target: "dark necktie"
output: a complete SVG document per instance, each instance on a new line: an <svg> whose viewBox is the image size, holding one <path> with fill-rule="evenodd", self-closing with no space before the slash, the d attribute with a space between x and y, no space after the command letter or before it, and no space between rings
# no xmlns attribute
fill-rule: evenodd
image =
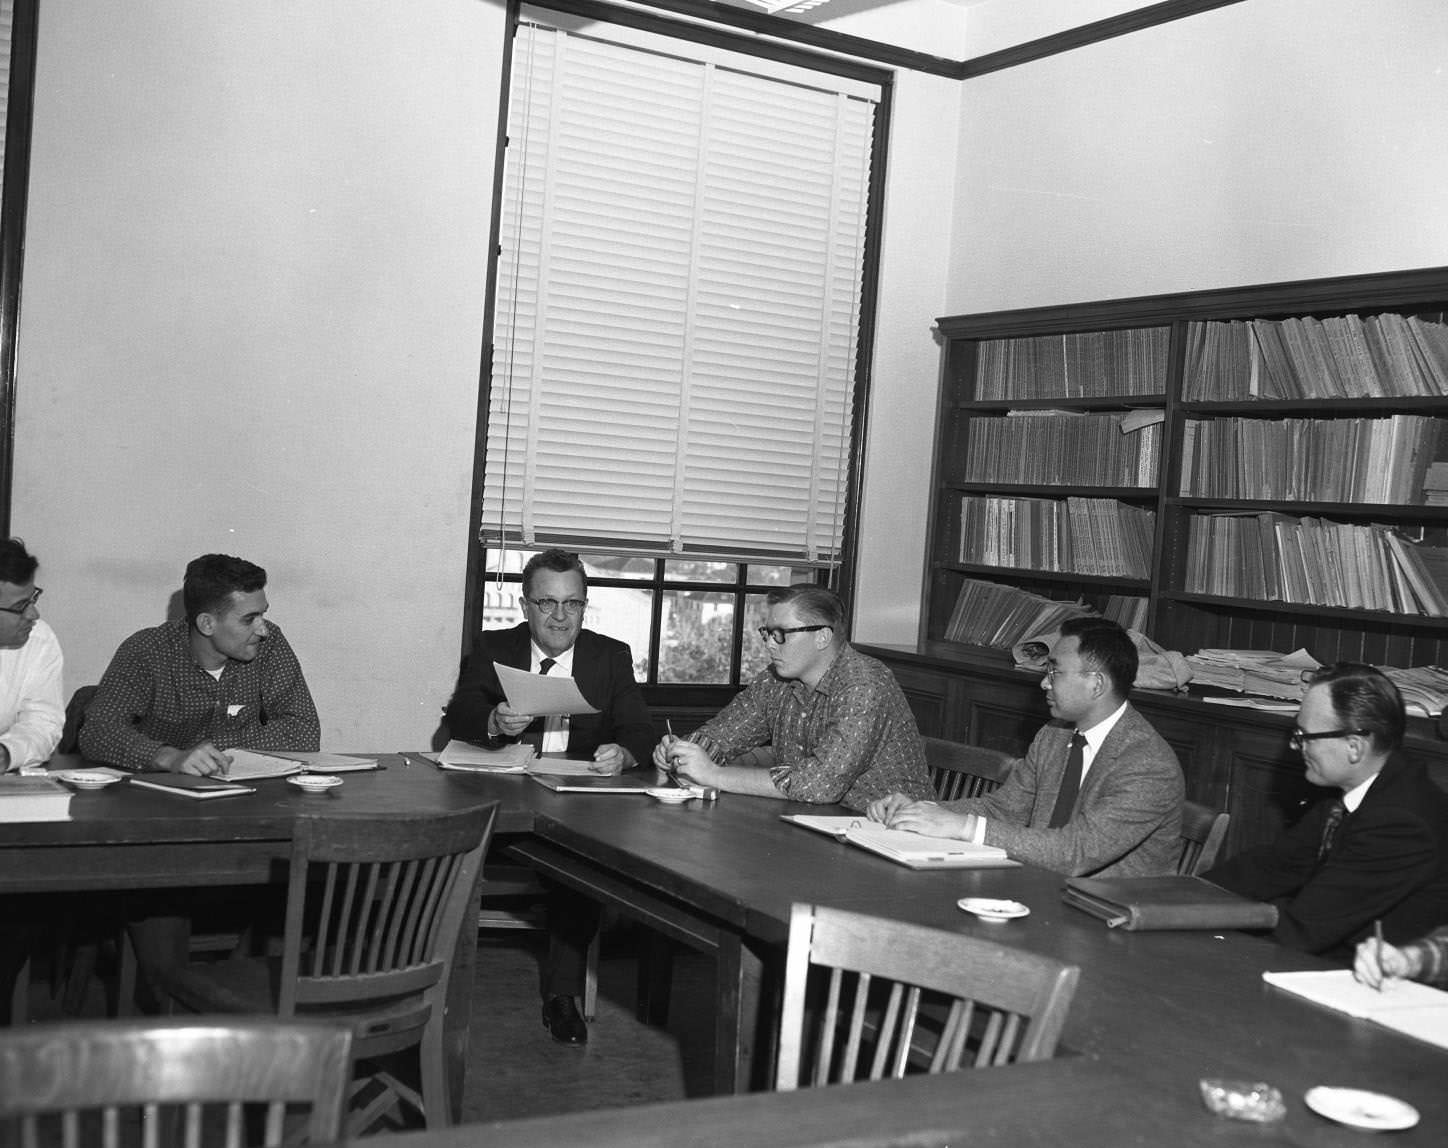
<svg viewBox="0 0 1448 1148"><path fill-rule="evenodd" d="M556 663L556 659L551 658L545 658L540 661L538 674L542 675L547 675L551 669Z"/></svg>
<svg viewBox="0 0 1448 1148"><path fill-rule="evenodd" d="M1331 851L1338 831L1346 815L1346 808L1343 800L1339 799L1333 802L1324 823L1317 858L1320 863Z"/></svg>
<svg viewBox="0 0 1448 1148"><path fill-rule="evenodd" d="M1072 735L1065 771L1063 775L1057 799L1048 825L1049 829L1063 827L1070 821L1079 791L1084 767L1084 747L1086 743L1084 736L1078 731Z"/></svg>

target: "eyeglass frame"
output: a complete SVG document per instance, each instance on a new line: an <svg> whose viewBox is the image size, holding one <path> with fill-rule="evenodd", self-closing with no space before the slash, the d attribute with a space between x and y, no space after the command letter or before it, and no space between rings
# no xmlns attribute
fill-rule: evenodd
<svg viewBox="0 0 1448 1148"><path fill-rule="evenodd" d="M1373 731L1362 728L1344 728L1324 731L1310 732L1304 731L1295 726L1289 735L1288 743L1291 748L1300 752L1305 742L1353 736L1371 736Z"/></svg>
<svg viewBox="0 0 1448 1148"><path fill-rule="evenodd" d="M42 587L36 587L23 601L7 606L0 606L0 611L17 616L23 616L31 607L36 605L44 591Z"/></svg>
<svg viewBox="0 0 1448 1148"><path fill-rule="evenodd" d="M534 598L524 595L522 600L548 616L556 616L556 612L561 607L565 616L576 617L582 615L587 606L588 598L570 598L566 599L548 598ZM544 603L552 603L545 607Z"/></svg>
<svg viewBox="0 0 1448 1148"><path fill-rule="evenodd" d="M761 639L766 642L780 645L784 644L789 635L801 632L811 632L835 628L828 624L815 624L811 625L788 627L779 627L761 626L756 629Z"/></svg>
<svg viewBox="0 0 1448 1148"><path fill-rule="evenodd" d="M1084 676L1090 674L1094 674L1103 675L1104 672L1098 669L1084 669L1074 670L1057 667L1053 667L1045 670L1043 675L1045 679L1052 681L1060 674L1078 673Z"/></svg>

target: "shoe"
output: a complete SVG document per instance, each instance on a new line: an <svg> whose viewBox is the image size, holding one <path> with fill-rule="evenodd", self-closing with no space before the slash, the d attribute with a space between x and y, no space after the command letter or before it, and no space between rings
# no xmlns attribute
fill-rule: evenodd
<svg viewBox="0 0 1448 1148"><path fill-rule="evenodd" d="M568 1044L585 1044L588 1039L587 1026L571 996L557 995L547 998L542 1007L542 1022L556 1042Z"/></svg>

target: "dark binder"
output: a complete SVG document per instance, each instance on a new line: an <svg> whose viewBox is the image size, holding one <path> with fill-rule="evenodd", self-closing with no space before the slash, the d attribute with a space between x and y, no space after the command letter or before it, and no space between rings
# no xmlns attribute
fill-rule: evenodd
<svg viewBox="0 0 1448 1148"><path fill-rule="evenodd" d="M1105 921L1108 926L1131 931L1181 929L1271 929L1278 923L1277 906L1240 896L1196 876L1167 876L1142 878L1068 878L1061 896L1065 902Z"/></svg>

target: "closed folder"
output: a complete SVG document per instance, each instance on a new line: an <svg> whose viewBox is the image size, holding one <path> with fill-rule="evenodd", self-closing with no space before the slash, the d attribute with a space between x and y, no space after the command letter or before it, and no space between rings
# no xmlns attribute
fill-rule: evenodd
<svg viewBox="0 0 1448 1148"><path fill-rule="evenodd" d="M1277 925L1278 913L1275 905L1249 899L1194 876L1168 876L1141 878L1068 878L1062 893L1064 902L1104 920L1109 927L1133 931L1179 929L1270 929Z"/></svg>

